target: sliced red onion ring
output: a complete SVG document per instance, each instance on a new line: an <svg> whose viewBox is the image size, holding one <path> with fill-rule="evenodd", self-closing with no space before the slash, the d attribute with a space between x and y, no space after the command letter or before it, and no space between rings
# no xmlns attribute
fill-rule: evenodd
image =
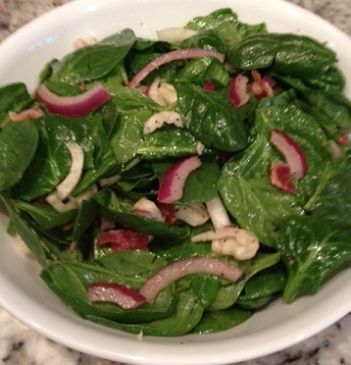
<svg viewBox="0 0 351 365"><path fill-rule="evenodd" d="M235 107L240 107L244 105L248 102L250 98L250 94L248 92L248 78L240 74L239 74L231 80L229 88L229 94L231 102L233 103Z"/></svg>
<svg viewBox="0 0 351 365"><path fill-rule="evenodd" d="M243 271L239 268L233 265L218 259L210 258L197 257L177 261L169 265L162 269L157 273L146 281L140 291L140 293L145 297L147 302L152 303L160 291L165 288L173 282L188 275L195 274L207 274L225 278L231 281L235 282L243 275Z"/></svg>
<svg viewBox="0 0 351 365"><path fill-rule="evenodd" d="M218 52L213 50L199 49L180 49L182 50L177 50L166 53L156 58L139 71L133 78L130 82L129 85L130 88L136 88L149 74L163 65L177 60L178 60L207 57L213 57L217 59L221 62L225 61L224 60L224 54Z"/></svg>
<svg viewBox="0 0 351 365"><path fill-rule="evenodd" d="M282 163L276 163L271 165L271 170L270 181L272 185L287 193L294 195L296 193L296 189L292 181L291 180L291 173L289 165Z"/></svg>
<svg viewBox="0 0 351 365"><path fill-rule="evenodd" d="M270 142L273 144L284 157L290 169L290 173L297 179L300 179L306 175L308 168L307 161L304 153L300 146L286 133L280 130L274 129L271 134Z"/></svg>
<svg viewBox="0 0 351 365"><path fill-rule="evenodd" d="M148 250L148 244L150 241L150 236L130 230L124 229L119 230L105 231L101 233L98 241L97 246L109 245L112 251L117 251L134 250L138 249L143 250Z"/></svg>
<svg viewBox="0 0 351 365"><path fill-rule="evenodd" d="M49 112L72 118L83 116L97 109L104 104L110 99L110 94L101 84L97 84L96 86L82 94L75 96L60 96L52 92L42 83L37 90L37 97L45 106Z"/></svg>
<svg viewBox="0 0 351 365"><path fill-rule="evenodd" d="M93 302L105 302L116 303L124 309L133 309L139 307L145 303L145 299L142 295L127 287L120 284L114 283L94 283L87 286L89 299Z"/></svg>
<svg viewBox="0 0 351 365"><path fill-rule="evenodd" d="M197 155L192 157L186 158L171 166L167 171L161 178L158 196L158 201L162 203L172 203L178 200L182 197L185 184L186 180L191 172L195 170L201 166L201 161Z"/></svg>
<svg viewBox="0 0 351 365"><path fill-rule="evenodd" d="M157 205L161 212L165 220L165 223L169 225L170 225L176 222L177 221L176 212L174 205L170 204L158 203Z"/></svg>

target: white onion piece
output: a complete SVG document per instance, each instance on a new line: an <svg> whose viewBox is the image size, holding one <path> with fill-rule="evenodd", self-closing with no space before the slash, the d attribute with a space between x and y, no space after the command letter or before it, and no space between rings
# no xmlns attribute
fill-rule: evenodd
<svg viewBox="0 0 351 365"><path fill-rule="evenodd" d="M164 100L166 105L169 105L175 103L177 100L177 93L175 88L172 84L166 83L161 82L161 83L158 90L160 95L163 99Z"/></svg>
<svg viewBox="0 0 351 365"><path fill-rule="evenodd" d="M130 82L129 85L130 88L136 88L149 74L163 65L177 60L189 59L198 58L209 57L213 57L217 59L221 62L223 62L225 57L224 54L218 52L213 50L199 49L182 49L178 50L172 51L161 55L153 60L139 71L133 78Z"/></svg>
<svg viewBox="0 0 351 365"><path fill-rule="evenodd" d="M117 304L124 309L134 309L140 306L145 303L145 299L143 296L131 289L122 285L114 283L95 283L91 284L87 287L89 299L93 302L109 302Z"/></svg>
<svg viewBox="0 0 351 365"><path fill-rule="evenodd" d="M160 78L159 76L155 78L153 82L152 82L148 91L148 96L157 104L163 106L167 105L166 104L165 100L163 98L160 94L159 88L160 84Z"/></svg>
<svg viewBox="0 0 351 365"><path fill-rule="evenodd" d="M152 303L160 291L167 287L173 282L188 275L195 274L207 274L225 278L233 282L235 282L242 276L243 272L241 269L233 265L218 259L210 258L196 257L177 261L169 265L162 269L157 273L146 281L140 291L140 293L145 297L147 302Z"/></svg>
<svg viewBox="0 0 351 365"><path fill-rule="evenodd" d="M167 28L160 30L157 31L158 40L167 42L172 43L180 43L184 40L198 33L197 32L197 31L181 27L169 27L171 28Z"/></svg>
<svg viewBox="0 0 351 365"><path fill-rule="evenodd" d="M105 178L101 178L99 181L99 185L102 187L109 186L113 185L121 179L121 176L118 174Z"/></svg>
<svg viewBox="0 0 351 365"><path fill-rule="evenodd" d="M17 112L9 111L8 114L9 118L11 122L17 122L29 120L35 120L41 118L44 114L42 110L38 107L32 107L34 108L26 109L18 113Z"/></svg>
<svg viewBox="0 0 351 365"><path fill-rule="evenodd" d="M57 197L61 200L66 199L70 194L78 183L80 179L83 170L84 162L84 154L83 149L76 143L71 141L66 143L66 146L69 151L71 155L71 159L72 163L71 164L69 173L63 181L56 187Z"/></svg>
<svg viewBox="0 0 351 365"><path fill-rule="evenodd" d="M60 199L58 198L57 193L55 190L54 192L50 194L45 198L48 203L57 211L62 213L65 212L78 208L78 207L77 203L73 201L69 201L65 203Z"/></svg>
<svg viewBox="0 0 351 365"><path fill-rule="evenodd" d="M198 203L193 203L195 204L181 205L177 206L176 209L176 216L177 218L194 227L199 226L203 224L210 218L207 210L204 204Z"/></svg>
<svg viewBox="0 0 351 365"><path fill-rule="evenodd" d="M179 113L174 111L163 111L154 114L145 122L144 127L144 131L143 129L144 134L149 134L153 132L157 129L162 127L165 124L172 124L176 126L177 127L182 128L183 126L183 121Z"/></svg>
<svg viewBox="0 0 351 365"><path fill-rule="evenodd" d="M232 225L229 217L220 197L217 195L216 197L206 203L207 208L212 221L213 225L216 229Z"/></svg>
<svg viewBox="0 0 351 365"><path fill-rule="evenodd" d="M164 222L165 220L160 210L154 202L144 197L141 197L134 205L132 211L132 213L138 215L143 216L150 219L161 222Z"/></svg>
<svg viewBox="0 0 351 365"><path fill-rule="evenodd" d="M97 109L104 104L110 99L110 93L100 84L98 84L91 89L82 94L74 96L60 96L52 92L42 83L37 90L37 97L45 106L49 112L72 118L76 117L80 117L90 113Z"/></svg>
<svg viewBox="0 0 351 365"><path fill-rule="evenodd" d="M205 147L201 142L197 142L196 145L196 151L199 156L201 156L203 152Z"/></svg>

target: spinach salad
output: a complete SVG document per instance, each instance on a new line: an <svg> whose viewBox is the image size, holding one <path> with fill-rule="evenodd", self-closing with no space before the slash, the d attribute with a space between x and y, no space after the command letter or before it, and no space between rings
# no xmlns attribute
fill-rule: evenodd
<svg viewBox="0 0 351 365"><path fill-rule="evenodd" d="M1 200L9 215L8 233L21 236L42 268L41 276L47 286L81 317L111 327L136 334L174 336L190 333L206 334L227 329L246 321L253 313L279 297L289 304L299 296L314 294L327 279L347 266L351 259L351 169L348 130L351 125L351 103L343 94L344 78L337 66L337 55L325 45L302 35L269 33L265 24L243 24L231 9L220 9L208 15L194 18L183 27L161 30L157 41L137 37L132 30L126 29L97 42L79 41L84 45L62 59L51 60L41 72L38 89L31 95L22 82L0 87L0 184Z"/></svg>

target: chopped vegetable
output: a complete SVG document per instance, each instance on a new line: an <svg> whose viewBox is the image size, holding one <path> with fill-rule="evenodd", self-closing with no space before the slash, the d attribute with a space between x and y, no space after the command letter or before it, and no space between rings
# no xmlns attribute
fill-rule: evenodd
<svg viewBox="0 0 351 365"><path fill-rule="evenodd" d="M81 117L96 110L104 104L110 99L110 94L102 85L98 84L86 92L76 96L60 96L53 93L43 84L37 88L37 97L39 101L43 103L49 112L73 118Z"/></svg>
<svg viewBox="0 0 351 365"><path fill-rule="evenodd" d="M171 166L161 178L158 196L158 201L162 203L173 203L177 201L182 197L185 184L189 174L201 166L201 160L197 156L193 156L182 160L175 164Z"/></svg>
<svg viewBox="0 0 351 365"><path fill-rule="evenodd" d="M242 276L243 272L238 267L218 259L208 258L192 258L188 259L177 261L163 269L147 280L139 292L145 297L147 302L152 303L161 290L167 287L171 283L185 276L192 274L209 274L224 278L233 282L235 282Z"/></svg>
<svg viewBox="0 0 351 365"><path fill-rule="evenodd" d="M0 87L0 198L10 217L9 233L19 235L42 268L41 276L50 289L83 318L140 335L172 336L190 333L211 333L238 325L249 318L251 313L279 297L288 303L305 294L313 294L331 277L351 263L351 168L350 159L351 102L342 94L345 82L337 63L337 55L325 45L303 35L270 33L264 24L242 24L230 8L194 18L182 28L171 28L158 32L160 40L142 39L129 28L101 40L79 39L78 48L62 59L49 62L41 74L36 96L31 96L23 82Z"/></svg>
<svg viewBox="0 0 351 365"><path fill-rule="evenodd" d="M105 302L116 303L124 309L134 309L144 304L146 299L143 296L129 288L119 284L115 283L96 283L88 285L88 291L89 299L94 302Z"/></svg>

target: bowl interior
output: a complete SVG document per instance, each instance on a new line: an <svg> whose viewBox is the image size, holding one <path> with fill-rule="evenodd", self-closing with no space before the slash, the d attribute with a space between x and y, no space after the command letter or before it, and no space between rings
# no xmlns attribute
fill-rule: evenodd
<svg viewBox="0 0 351 365"><path fill-rule="evenodd" d="M220 364L248 359L266 354L296 343L319 331L340 318L351 310L351 292L345 289L351 283L351 270L344 271L331 280L314 296L301 298L292 305L286 305L278 301L256 314L248 321L239 327L213 335L199 336L192 335L174 338L161 338L147 337L142 341L137 341L135 336L102 327L81 319L73 313L52 294L38 276L40 269L37 264L21 254L15 247L13 240L5 233L7 220L2 214L0 233L0 285L2 289L0 303L12 313L35 329L53 339L79 350L109 359L141 364ZM278 0L250 0L223 0L219 2L215 0L174 0L170 2L159 0L77 0L34 21L3 42L0 48L0 85L17 81L24 81L32 91L36 86L39 72L47 61L55 57L60 58L72 49L72 42L80 36L93 35L99 38L128 27L133 29L139 36L155 38L155 30L173 26L180 26L194 16L206 14L219 7L230 7L237 11L241 20L247 22L266 22L270 31L306 34L328 43L338 54L340 67L345 71L351 66L351 40L343 33L316 16L286 2ZM347 80L346 94L351 95L351 75L345 72Z"/></svg>

